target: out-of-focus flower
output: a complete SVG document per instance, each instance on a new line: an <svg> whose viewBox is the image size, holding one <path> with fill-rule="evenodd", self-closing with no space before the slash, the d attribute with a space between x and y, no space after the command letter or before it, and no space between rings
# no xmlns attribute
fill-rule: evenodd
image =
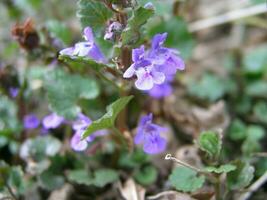
<svg viewBox="0 0 267 200"><path fill-rule="evenodd" d="M144 7L144 8L152 10L155 10L155 8L152 2L149 2L145 4Z"/></svg>
<svg viewBox="0 0 267 200"><path fill-rule="evenodd" d="M167 96L171 95L173 91L171 84L171 80L172 81L174 77L172 76L168 76L167 75L166 80L163 84L158 85L154 85L154 87L150 90L147 91L150 96L156 99L160 99Z"/></svg>
<svg viewBox="0 0 267 200"><path fill-rule="evenodd" d="M48 115L43 118L42 123L44 129L49 129L54 128L52 129L59 127L64 121L64 117L60 116L55 113L52 113Z"/></svg>
<svg viewBox="0 0 267 200"><path fill-rule="evenodd" d="M10 96L14 98L17 97L17 96L19 92L19 88L13 87L12 86L9 90L9 92Z"/></svg>
<svg viewBox="0 0 267 200"><path fill-rule="evenodd" d="M33 129L38 127L40 123L40 121L37 116L33 114L29 114L29 115L24 116L23 120L24 128L27 129Z"/></svg>
<svg viewBox="0 0 267 200"><path fill-rule="evenodd" d="M153 117L152 114L148 114L150 115L143 116L140 120L137 129L137 133L135 136L134 140L135 144L141 144L142 142L144 151L148 154L155 154L163 152L166 148L166 140L160 136L160 132L165 132L167 129L160 126L151 122Z"/></svg>
<svg viewBox="0 0 267 200"><path fill-rule="evenodd" d="M117 34L121 32L122 30L122 24L118 22L112 22L108 27L104 36L104 40L114 40Z"/></svg>
<svg viewBox="0 0 267 200"><path fill-rule="evenodd" d="M98 62L106 63L106 59L100 49L96 44L94 40L94 38L92 30L90 27L86 27L84 30L84 37L86 41L84 42L79 42L74 45L74 47L69 47L64 49L59 52L62 55L75 56L88 57Z"/></svg>
<svg viewBox="0 0 267 200"><path fill-rule="evenodd" d="M103 130L97 131L92 134L89 136L84 140L82 140L82 136L87 127L92 123L91 119L84 115L85 114L80 113L78 116L77 120L73 122L72 127L75 131L75 132L71 139L70 144L72 149L76 151L83 151L87 148L88 144L88 142L92 142L96 137L101 136L108 134L108 132L107 130Z"/></svg>
<svg viewBox="0 0 267 200"><path fill-rule="evenodd" d="M138 89L143 90L150 90L154 88L160 89L159 85L165 84L165 87L168 86L167 82L167 77L175 75L177 70L183 70L185 67L183 60L179 56L179 52L174 49L163 47L163 43L165 42L167 36L167 32L162 34L157 34L153 37L152 42L151 49L145 51L144 45L137 49L133 49L132 54L132 58L133 64L124 72L123 77L126 78L130 78L135 75L137 76L137 81L136 79L135 85ZM156 91L155 90L151 92L153 93Z"/></svg>

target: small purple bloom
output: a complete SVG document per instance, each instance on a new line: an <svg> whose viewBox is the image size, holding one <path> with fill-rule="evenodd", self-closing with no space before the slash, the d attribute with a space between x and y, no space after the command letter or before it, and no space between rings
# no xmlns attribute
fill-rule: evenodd
<svg viewBox="0 0 267 200"><path fill-rule="evenodd" d="M150 91L149 89L148 94L152 97L156 99L160 99L167 96L171 95L173 91L171 84L167 82L164 83L160 85L154 85L154 86Z"/></svg>
<svg viewBox="0 0 267 200"><path fill-rule="evenodd" d="M159 135L161 134L159 133L167 131L165 130L167 129L153 123L152 122L152 118L153 118L152 114L148 114L150 115L142 116L140 120L137 129L137 133L135 136L134 140L135 144L141 144L142 142L144 151L148 154L157 154L163 152L166 148L166 140Z"/></svg>
<svg viewBox="0 0 267 200"><path fill-rule="evenodd" d="M48 115L43 118L42 122L43 128L48 129L53 129L58 127L64 122L64 118L63 117L56 114L56 113L52 113Z"/></svg>
<svg viewBox="0 0 267 200"><path fill-rule="evenodd" d="M86 149L88 145L86 140L82 140L82 138L80 132L76 132L71 139L70 144L72 149L76 151L84 151Z"/></svg>
<svg viewBox="0 0 267 200"><path fill-rule="evenodd" d="M135 75L137 76L137 80L135 83L136 87L141 90L148 90L152 89L154 84L161 84L163 83L165 78L164 74L155 70L155 69L149 60L145 59L145 51L144 46L139 47L141 48L134 49L132 55L132 59L134 63L126 70L123 76L125 78L129 78Z"/></svg>
<svg viewBox="0 0 267 200"><path fill-rule="evenodd" d="M101 51L94 41L93 33L91 28L90 27L86 27L84 30L84 37L86 41L84 42L79 42L74 45L74 47L69 47L64 49L59 52L62 55L75 56L88 57L98 62L106 63L106 59Z"/></svg>
<svg viewBox="0 0 267 200"><path fill-rule="evenodd" d="M117 34L121 32L122 28L122 24L121 24L118 22L112 22L108 27L104 36L104 40L114 40Z"/></svg>
<svg viewBox="0 0 267 200"><path fill-rule="evenodd" d="M14 98L17 97L17 96L19 92L19 88L13 87L12 86L9 90L9 94L12 95L10 96Z"/></svg>
<svg viewBox="0 0 267 200"><path fill-rule="evenodd" d="M85 114L80 113L78 116L77 120L73 122L72 127L75 131L75 132L71 139L70 144L72 149L76 151L82 151L86 149L88 145L88 142L90 142L94 141L95 138L99 136L103 136L109 133L108 132L107 130L100 130L95 132L89 136L84 140L82 140L82 136L84 132L87 128L92 122L91 119L84 115Z"/></svg>
<svg viewBox="0 0 267 200"><path fill-rule="evenodd" d="M171 84L171 81L175 78L172 76L168 76L167 75L166 80L163 84L158 85L154 85L154 87L150 90L146 92L152 97L156 99L160 99L167 96L171 95L173 91Z"/></svg>
<svg viewBox="0 0 267 200"><path fill-rule="evenodd" d="M177 70L183 70L185 67L183 60L179 56L179 52L174 49L163 47L165 41L167 36L167 32L162 34L156 34L152 40L151 49L146 52L144 46L138 47L140 48L133 49L132 54L132 58L133 64L124 72L123 77L126 78L130 78L136 75L137 79L135 85L138 89L143 90L150 90L153 88L157 88L151 93L153 93L158 89L160 85L165 84L165 88L167 88L169 94L170 88L168 83L167 85L167 77L175 75Z"/></svg>
<svg viewBox="0 0 267 200"><path fill-rule="evenodd" d="M24 128L29 129L34 129L38 127L40 123L40 122L37 116L33 114L29 114L29 115L24 116L23 120Z"/></svg>

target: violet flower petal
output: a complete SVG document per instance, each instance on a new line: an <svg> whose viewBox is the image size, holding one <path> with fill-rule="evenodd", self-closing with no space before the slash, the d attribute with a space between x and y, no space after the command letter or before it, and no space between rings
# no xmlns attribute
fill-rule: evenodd
<svg viewBox="0 0 267 200"><path fill-rule="evenodd" d="M52 113L48 115L43 118L42 123L42 124L45 129L49 129L53 128L53 129L58 127L64 122L64 118L63 117L56 114L56 113Z"/></svg>
<svg viewBox="0 0 267 200"><path fill-rule="evenodd" d="M24 116L23 120L24 128L29 129L33 129L38 127L40 123L40 121L37 116L33 114L29 114L29 115Z"/></svg>

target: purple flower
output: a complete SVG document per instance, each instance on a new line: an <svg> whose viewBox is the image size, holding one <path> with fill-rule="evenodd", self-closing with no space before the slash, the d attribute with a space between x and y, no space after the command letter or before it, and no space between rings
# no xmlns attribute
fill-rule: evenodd
<svg viewBox="0 0 267 200"><path fill-rule="evenodd" d="M153 66L149 60L145 59L145 53L144 46L142 46L138 49L134 49L133 52L132 59L134 63L126 70L123 76L125 78L129 78L133 76L134 74L137 76L137 80L135 83L135 85L138 89L143 90L148 90L152 89L154 84L161 84L163 83L165 79L165 75L163 73L156 71L156 70Z"/></svg>
<svg viewBox="0 0 267 200"><path fill-rule="evenodd" d="M108 27L104 36L104 40L114 40L117 34L121 32L122 28L122 24L121 24L118 22L112 22Z"/></svg>
<svg viewBox="0 0 267 200"><path fill-rule="evenodd" d="M171 84L171 80L172 81L174 77L172 76L168 76L167 75L166 80L163 84L158 85L154 85L154 87L150 90L146 92L152 97L156 99L160 99L167 96L171 95L173 91Z"/></svg>
<svg viewBox="0 0 267 200"><path fill-rule="evenodd" d="M40 122L37 116L33 114L29 114L29 115L24 116L23 120L24 128L29 129L33 129L38 127L40 123Z"/></svg>
<svg viewBox="0 0 267 200"><path fill-rule="evenodd" d="M179 56L179 52L174 49L163 47L163 43L165 42L167 36L168 33L158 34L153 37L152 42L151 49L146 52L144 46L136 49L133 49L132 54L132 58L133 64L124 72L123 77L126 78L130 78L136 74L137 79L135 85L138 89L143 90L150 90L156 86L155 89L160 87L156 87L167 82L167 77L175 75L177 70L183 70L185 67L183 60ZM164 85L168 87L168 84Z"/></svg>
<svg viewBox="0 0 267 200"><path fill-rule="evenodd" d="M77 120L73 122L72 127L75 131L75 132L70 142L71 148L76 151L82 151L86 149L88 145L88 142L92 142L96 137L101 136L108 134L107 130L103 130L97 131L92 134L89 136L84 140L82 140L82 136L84 132L87 128L92 122L91 119L81 113L78 116Z"/></svg>
<svg viewBox="0 0 267 200"><path fill-rule="evenodd" d="M150 115L142 116L140 120L137 129L137 133L135 136L134 140L135 144L141 144L142 142L144 151L148 154L155 154L163 152L166 148L166 140L160 136L160 133L166 131L166 128L164 128L158 125L152 123L152 118L153 118L152 114L148 114Z"/></svg>
<svg viewBox="0 0 267 200"><path fill-rule="evenodd" d="M53 129L58 127L64 122L64 118L63 117L56 114L56 113L52 113L48 115L43 118L42 122L43 128L48 129L54 128Z"/></svg>
<svg viewBox="0 0 267 200"><path fill-rule="evenodd" d="M14 98L17 97L17 96L19 92L19 88L13 87L12 86L9 90L9 92L10 96Z"/></svg>
<svg viewBox="0 0 267 200"><path fill-rule="evenodd" d="M75 56L88 57L98 62L106 63L106 59L101 51L94 41L93 33L91 28L90 27L86 27L84 30L84 37L86 41L84 42L79 42L74 45L74 47L69 47L64 49L59 52L62 55Z"/></svg>
<svg viewBox="0 0 267 200"><path fill-rule="evenodd" d="M156 99L160 99L167 96L171 95L173 91L171 84L167 82L164 83L160 85L154 85L154 86L150 91L149 89L148 94L152 97Z"/></svg>

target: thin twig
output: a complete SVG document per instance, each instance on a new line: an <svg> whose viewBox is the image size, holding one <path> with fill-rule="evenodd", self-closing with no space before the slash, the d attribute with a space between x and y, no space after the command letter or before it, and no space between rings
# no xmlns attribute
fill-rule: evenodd
<svg viewBox="0 0 267 200"><path fill-rule="evenodd" d="M171 154L167 154L165 157L165 160L172 160L181 165L189 168L197 172L197 173L205 175L208 179L209 178L210 181L214 183L217 183L217 179L210 173L202 170L193 166L178 159L174 157L173 158Z"/></svg>
<svg viewBox="0 0 267 200"><path fill-rule="evenodd" d="M236 200L248 200L252 194L256 191L266 182L267 182L267 170L262 176L249 187L247 192L239 196L240 197Z"/></svg>
<svg viewBox="0 0 267 200"><path fill-rule="evenodd" d="M189 168L199 173L202 173L202 170L195 167L182 161L177 159L178 158L172 157L172 155L171 154L167 154L165 157L165 160L173 160L177 163L184 166Z"/></svg>
<svg viewBox="0 0 267 200"><path fill-rule="evenodd" d="M152 196L148 196L147 199L150 200L159 199L157 198L164 197L165 195L176 194L177 194L177 191L173 191L172 190L168 191L165 191Z"/></svg>
<svg viewBox="0 0 267 200"><path fill-rule="evenodd" d="M5 185L7 188L10 194L14 200L18 200L18 199L12 190L12 189L7 182Z"/></svg>
<svg viewBox="0 0 267 200"><path fill-rule="evenodd" d="M231 11L227 13L217 16L206 19L205 19L190 23L189 26L189 31L192 32L196 32L201 30L204 29L216 26L234 21L239 19L256 15L261 14L267 12L267 7L266 3L262 3L264 4L261 4L237 10Z"/></svg>

